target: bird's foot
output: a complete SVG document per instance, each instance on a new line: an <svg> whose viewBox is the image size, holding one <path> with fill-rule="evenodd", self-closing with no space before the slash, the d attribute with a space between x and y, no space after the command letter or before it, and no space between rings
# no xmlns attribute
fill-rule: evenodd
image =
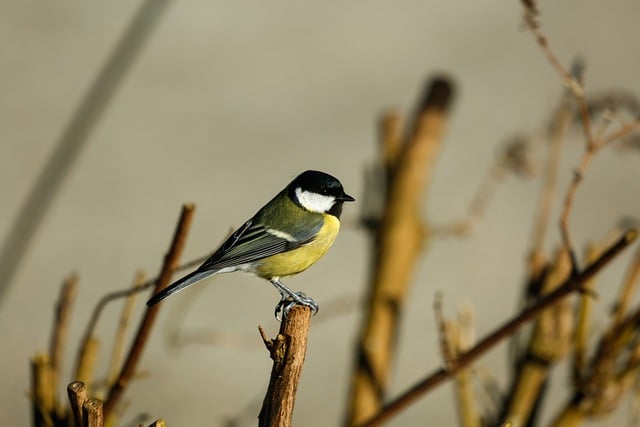
<svg viewBox="0 0 640 427"><path fill-rule="evenodd" d="M312 315L316 315L319 309L318 304L313 299L302 292L297 292L290 294L283 294L282 297L275 308L275 317L279 322L287 318L290 310L296 305L301 305L309 307L311 309Z"/></svg>

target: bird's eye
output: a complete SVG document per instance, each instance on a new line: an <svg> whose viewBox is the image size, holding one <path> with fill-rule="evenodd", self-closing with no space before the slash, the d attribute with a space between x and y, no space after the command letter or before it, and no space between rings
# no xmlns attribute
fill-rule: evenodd
<svg viewBox="0 0 640 427"><path fill-rule="evenodd" d="M325 195L328 194L328 188L326 187L321 187L320 189L320 193Z"/></svg>

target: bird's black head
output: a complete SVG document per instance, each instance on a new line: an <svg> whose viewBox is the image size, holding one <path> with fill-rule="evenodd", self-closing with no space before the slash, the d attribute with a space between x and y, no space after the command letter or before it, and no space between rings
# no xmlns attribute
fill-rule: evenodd
<svg viewBox="0 0 640 427"><path fill-rule="evenodd" d="M343 186L338 179L328 174L318 171L309 170L302 173L291 182L288 187L288 196L300 206L312 212L323 213L328 213L339 218L342 210L343 203L347 201L354 201L355 199L344 192Z"/></svg>

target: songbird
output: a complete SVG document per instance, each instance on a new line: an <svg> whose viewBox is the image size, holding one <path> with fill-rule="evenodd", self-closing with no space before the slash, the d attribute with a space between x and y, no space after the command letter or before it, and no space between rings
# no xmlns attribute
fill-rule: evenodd
<svg viewBox="0 0 640 427"><path fill-rule="evenodd" d="M317 303L302 292L294 292L282 283L279 279L300 273L308 268L322 257L332 245L339 231L343 203L355 201L353 197L346 194L340 181L331 175L318 171L308 170L298 176L238 229L196 270L173 283L153 296L146 304L151 306L197 282L211 275L238 271L250 273L270 281L282 295L274 311L277 319L281 309L284 318L294 304L309 306L314 314L318 311Z"/></svg>

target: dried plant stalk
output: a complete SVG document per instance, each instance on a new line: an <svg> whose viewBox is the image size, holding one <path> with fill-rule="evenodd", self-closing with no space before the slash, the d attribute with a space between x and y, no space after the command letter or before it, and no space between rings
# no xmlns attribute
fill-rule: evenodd
<svg viewBox="0 0 640 427"><path fill-rule="evenodd" d="M410 139L400 153L389 182L389 189L376 242L372 282L367 310L361 332L356 358L356 365L351 382L351 392L346 424L356 424L370 417L380 408L389 377L389 370L394 352L400 314L413 270L424 243L424 228L419 215L419 204L433 168L446 123L446 111L451 99L452 86L448 80L438 78L430 82L423 101L418 110L418 116Z"/></svg>
<svg viewBox="0 0 640 427"><path fill-rule="evenodd" d="M570 348L572 333L572 319L573 315L570 302L566 298L541 313L535 324L534 329L528 349L518 367L518 375L514 382L513 391L509 393L510 398L504 418L512 421L517 425L529 425L529 421L544 389L544 385L548 377L550 367L559 360L565 357ZM542 293L548 293L556 289L566 281L571 270L571 266L567 250L560 250L556 255L554 265L543 284Z"/></svg>
<svg viewBox="0 0 640 427"><path fill-rule="evenodd" d="M83 427L83 406L87 398L87 391L84 383L78 381L74 381L68 385L67 390L71 409L72 421L74 427Z"/></svg>
<svg viewBox="0 0 640 427"><path fill-rule="evenodd" d="M153 325L159 309L161 305L157 305L148 307L140 324L135 338L124 365L117 379L109 391L107 399L104 405L104 411L105 417L109 417L114 408L128 384L135 374L135 370L140 359ZM170 284L172 274L179 264L179 260L181 256L192 220L195 208L191 203L183 206L181 214L168 252L166 255L155 289L155 294Z"/></svg>
<svg viewBox="0 0 640 427"><path fill-rule="evenodd" d="M484 354L502 340L510 336L527 322L536 317L545 309L556 303L561 299L576 291L582 290L585 282L593 277L636 239L638 233L634 230L629 230L611 246L595 261L584 269L573 274L560 286L552 292L543 296L533 304L486 336L468 351L458 357L454 369L448 370L442 368L437 370L420 380L394 400L388 403L373 417L358 425L364 427L378 426L414 402L420 397L438 385L450 378L460 369L471 363Z"/></svg>
<svg viewBox="0 0 640 427"><path fill-rule="evenodd" d="M80 351L78 364L74 380L83 382L86 385L91 383L100 345L100 341L95 337L89 337Z"/></svg>
<svg viewBox="0 0 640 427"><path fill-rule="evenodd" d="M118 375L125 342L127 328L128 328L130 318L134 308L137 292L133 292L129 295L128 295L123 306L115 337L109 366L109 372L107 376L107 384L109 387L113 385ZM144 284L145 278L145 274L139 271L134 279L133 289L141 288Z"/></svg>
<svg viewBox="0 0 640 427"><path fill-rule="evenodd" d="M103 413L103 402L97 399L90 399L85 401L83 405L83 427L103 427L104 422Z"/></svg>
<svg viewBox="0 0 640 427"><path fill-rule="evenodd" d="M55 392L53 388L53 371L48 353L40 353L33 357L31 364L31 379L32 383L31 390L33 422L35 427L49 426L53 426L52 414L54 413L55 403Z"/></svg>
<svg viewBox="0 0 640 427"><path fill-rule="evenodd" d="M57 391L58 382L68 330L71 314L71 309L75 298L78 281L77 275L73 274L64 281L56 307L55 312L54 325L51 337L50 346L52 377L52 389ZM55 401L57 399L54 394ZM57 402L53 403L57 406Z"/></svg>
<svg viewBox="0 0 640 427"><path fill-rule="evenodd" d="M462 427L481 427L481 422L474 394L471 366L458 369L455 376L456 390L456 399ZM474 339L473 322L474 313L472 307L469 306L459 312L457 322L453 323L451 327L452 331L452 338L453 350L455 357L467 351L471 348Z"/></svg>
<svg viewBox="0 0 640 427"><path fill-rule="evenodd" d="M308 307L300 306L294 306L289 312L287 317L281 322L279 334L273 340L269 340L262 329L263 339L273 361L270 381L259 416L259 427L269 427L273 426L286 427L291 425L297 389L306 353L308 333L311 317L311 311Z"/></svg>
<svg viewBox="0 0 640 427"><path fill-rule="evenodd" d="M166 427L166 423L163 419L159 419L153 422L153 423L148 426L150 427Z"/></svg>

